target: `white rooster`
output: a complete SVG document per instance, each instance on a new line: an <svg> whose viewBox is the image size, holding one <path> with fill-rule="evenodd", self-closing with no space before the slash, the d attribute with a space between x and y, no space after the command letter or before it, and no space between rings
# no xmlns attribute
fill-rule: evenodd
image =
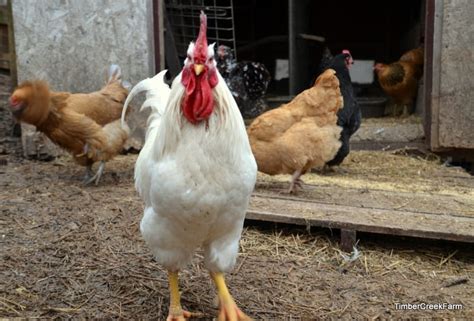
<svg viewBox="0 0 474 321"><path fill-rule="evenodd" d="M131 99L140 91L147 91L146 100L142 107L151 107L152 112L149 118L145 144L137 160L135 171L135 185L146 206L140 227L143 236L158 262L169 270L170 304L168 321L184 320L192 315L181 308L178 284L178 271L188 263L198 247L202 247L205 254L204 259L217 288L220 308L218 320L250 320L237 306L227 288L223 272L231 270L236 261L245 214L256 179L257 167L249 142L244 123L237 106L223 79L216 68L213 45L207 46L207 19L205 14L201 12L201 23L198 37L195 43L190 43L182 72L174 80L171 89L163 82L164 70L153 78L144 80L133 88L125 103L124 114Z"/></svg>

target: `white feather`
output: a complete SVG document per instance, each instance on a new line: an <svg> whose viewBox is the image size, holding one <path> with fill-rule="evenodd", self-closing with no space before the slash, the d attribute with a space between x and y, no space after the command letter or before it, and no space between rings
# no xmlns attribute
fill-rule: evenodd
<svg viewBox="0 0 474 321"><path fill-rule="evenodd" d="M222 77L218 74L218 84L213 90L215 105L214 111L208 121L195 125L190 124L182 115L181 104L185 89L181 82L181 74L174 80L166 105L159 118L150 120L145 144L137 160L135 171L135 185L145 203L145 211L140 227L143 236L158 262L171 270L180 269L188 263L197 247L202 246L205 254L205 264L212 271L227 271L234 265L238 251L238 247L246 211L256 179L257 166L250 147L243 120L236 104Z"/></svg>
<svg viewBox="0 0 474 321"><path fill-rule="evenodd" d="M167 71L168 70L163 70L152 78L148 78L138 83L130 92L124 104L121 120L122 126L126 125L124 120L127 108L132 99L140 92L146 91L146 98L139 111L142 111L147 108L151 108L151 112L147 121L147 130L145 138L145 143L139 155L135 169L135 177L141 177L142 168L141 164L147 161L148 155L152 154L154 142L157 135L157 131L161 122L161 117L163 114L171 91L168 85L164 81L164 77ZM137 191L141 194L140 184L136 184ZM150 178L145 178L144 181L148 180Z"/></svg>
<svg viewBox="0 0 474 321"><path fill-rule="evenodd" d="M152 78L148 78L141 81L131 90L124 104L124 107L122 111L121 119L122 127L125 122L125 117L129 104L136 95L141 92L146 91L146 99L139 110L141 111L146 108L151 107L152 111L148 121L150 121L153 115L153 119L162 114L168 98L170 92L170 88L164 81L164 77L167 71L168 70L163 70Z"/></svg>

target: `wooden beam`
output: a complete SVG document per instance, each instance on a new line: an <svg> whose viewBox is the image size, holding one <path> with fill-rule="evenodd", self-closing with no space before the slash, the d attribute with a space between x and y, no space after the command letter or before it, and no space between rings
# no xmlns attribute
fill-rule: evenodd
<svg viewBox="0 0 474 321"><path fill-rule="evenodd" d="M434 213L423 213L411 211L399 211L391 209L368 208L344 205L329 204L312 201L303 202L296 200L262 197L253 195L250 204L247 214L247 219L308 226L315 226L364 232L435 239L439 239L474 243L474 218L469 216Z"/></svg>

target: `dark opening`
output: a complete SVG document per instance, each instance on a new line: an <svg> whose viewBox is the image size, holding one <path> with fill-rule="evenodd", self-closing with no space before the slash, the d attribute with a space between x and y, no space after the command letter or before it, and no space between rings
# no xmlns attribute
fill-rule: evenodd
<svg viewBox="0 0 474 321"><path fill-rule="evenodd" d="M349 49L355 59L370 60L387 63L395 61L406 51L418 47L423 41L425 0L404 0L380 2L375 0L363 1L320 1L300 0L293 2L296 9L290 18L288 0L273 1L269 0L240 0L234 2L235 35L239 60L250 60L263 62L274 77L276 59L289 59L289 24L296 23L297 50L296 54L297 74L291 81L296 81L296 93L306 89L315 75L325 44L329 47L334 55L345 49ZM289 95L289 78L271 82L268 95ZM321 36L327 39L325 43L299 38L300 33ZM372 89L363 91L362 95L383 95L377 89L377 82L375 81Z"/></svg>

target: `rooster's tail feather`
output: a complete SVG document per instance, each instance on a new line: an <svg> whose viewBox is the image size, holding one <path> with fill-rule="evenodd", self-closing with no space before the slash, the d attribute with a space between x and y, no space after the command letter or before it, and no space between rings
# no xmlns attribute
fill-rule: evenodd
<svg viewBox="0 0 474 321"><path fill-rule="evenodd" d="M158 117L162 115L168 99L170 91L170 87L164 82L164 77L167 71L168 70L163 70L152 78L148 78L139 82L136 86L132 88L125 102L121 119L122 127L125 123L125 117L128 106L131 100L139 93L146 90L146 98L139 111L149 107L152 109L149 120L153 118Z"/></svg>

